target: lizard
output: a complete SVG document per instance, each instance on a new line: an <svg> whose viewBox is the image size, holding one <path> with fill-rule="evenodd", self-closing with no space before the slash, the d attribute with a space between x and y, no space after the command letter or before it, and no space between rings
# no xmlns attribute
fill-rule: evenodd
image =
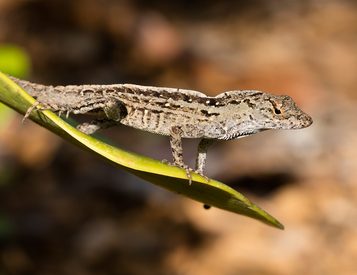
<svg viewBox="0 0 357 275"><path fill-rule="evenodd" d="M135 84L89 85L45 86L9 76L13 81L35 98L36 102L33 106L29 108L24 118L28 117L35 108L46 109L62 114L95 114L95 120L78 125L77 128L84 133L92 134L98 130L121 124L157 134L169 136L174 165L185 169L190 180L190 172L194 171L204 176L208 148L218 140L232 140L252 135L269 129L300 129L310 126L313 122L311 117L300 109L290 96L282 95L275 95L255 90L236 90L223 92L213 97L197 91L184 89L135 85ZM198 146L195 170L191 169L183 162L182 138L195 138L200 139Z"/></svg>

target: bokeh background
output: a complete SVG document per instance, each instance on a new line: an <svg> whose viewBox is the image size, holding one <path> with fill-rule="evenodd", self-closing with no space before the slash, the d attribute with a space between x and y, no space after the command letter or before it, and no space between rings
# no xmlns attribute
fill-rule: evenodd
<svg viewBox="0 0 357 275"><path fill-rule="evenodd" d="M113 167L29 121L21 123L22 117L3 106L0 107L0 274L148 274L250 274L357 274L357 76L357 1L338 0L264 1L207 1L81 0L0 0L0 69L43 84L130 83L195 89L213 96L225 90L242 89L257 89L277 94L289 94L314 120L314 124L305 130L265 132L248 138L221 143L209 152L207 174L241 191L284 223L286 231L280 231L253 220L217 209L204 210L199 203L161 189ZM121 147L159 159L171 159L167 138L123 127L101 132ZM185 158L188 163L194 163L196 141L185 141Z"/></svg>

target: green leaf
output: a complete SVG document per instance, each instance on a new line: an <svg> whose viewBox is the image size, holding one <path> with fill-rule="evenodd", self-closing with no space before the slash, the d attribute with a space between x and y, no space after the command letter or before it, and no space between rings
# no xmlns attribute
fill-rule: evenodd
<svg viewBox="0 0 357 275"><path fill-rule="evenodd" d="M0 71L19 77L25 77L29 73L31 65L30 59L24 49L15 45L11 44L0 44Z"/></svg>
<svg viewBox="0 0 357 275"><path fill-rule="evenodd" d="M141 178L166 189L180 194L205 204L209 205L253 218L280 229L283 229L283 225L277 220L266 212L254 204L241 194L233 189L215 180L207 180L197 174L192 174L192 182L190 185L184 170L147 157L123 150L105 143L91 136L86 135L77 130L52 112L47 110L43 111L36 110L31 113L30 119L67 140L86 149L111 162L117 166ZM2 73L0 73L0 101L23 114L35 103L34 99Z"/></svg>
<svg viewBox="0 0 357 275"><path fill-rule="evenodd" d="M15 45L11 44L0 44L0 71L19 77L25 77L30 70L30 59L25 50ZM15 112L7 107L0 103L0 129L6 126L12 116L15 115Z"/></svg>

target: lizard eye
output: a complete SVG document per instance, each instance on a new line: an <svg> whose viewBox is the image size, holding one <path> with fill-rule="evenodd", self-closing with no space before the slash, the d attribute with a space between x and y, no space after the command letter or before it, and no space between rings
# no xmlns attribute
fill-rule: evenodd
<svg viewBox="0 0 357 275"><path fill-rule="evenodd" d="M278 108L283 106L277 106L280 105L279 102L274 101L276 100L269 100L271 104L275 114L278 115L280 115L282 112L280 108Z"/></svg>
<svg viewBox="0 0 357 275"><path fill-rule="evenodd" d="M281 110L276 107L274 107L274 110L275 114L281 114Z"/></svg>

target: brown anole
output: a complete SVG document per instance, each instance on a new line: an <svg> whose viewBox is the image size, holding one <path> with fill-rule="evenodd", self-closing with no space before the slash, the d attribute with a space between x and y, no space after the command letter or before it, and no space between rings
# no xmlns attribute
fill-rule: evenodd
<svg viewBox="0 0 357 275"><path fill-rule="evenodd" d="M201 139L199 144L195 171L203 175L208 147L217 140L231 140L251 135L268 129L298 129L307 127L313 123L311 117L302 111L289 96L280 96L252 90L230 91L211 97L197 91L176 88L154 87L128 84L48 86L37 84L11 77L11 79L23 88L36 99L36 103L27 111L26 118L35 108L52 110L61 114L95 114L95 120L78 125L78 129L87 134L91 134L102 128L122 124L146 131L170 137L170 141L173 158L173 164L190 171L183 161L182 138L196 138Z"/></svg>

